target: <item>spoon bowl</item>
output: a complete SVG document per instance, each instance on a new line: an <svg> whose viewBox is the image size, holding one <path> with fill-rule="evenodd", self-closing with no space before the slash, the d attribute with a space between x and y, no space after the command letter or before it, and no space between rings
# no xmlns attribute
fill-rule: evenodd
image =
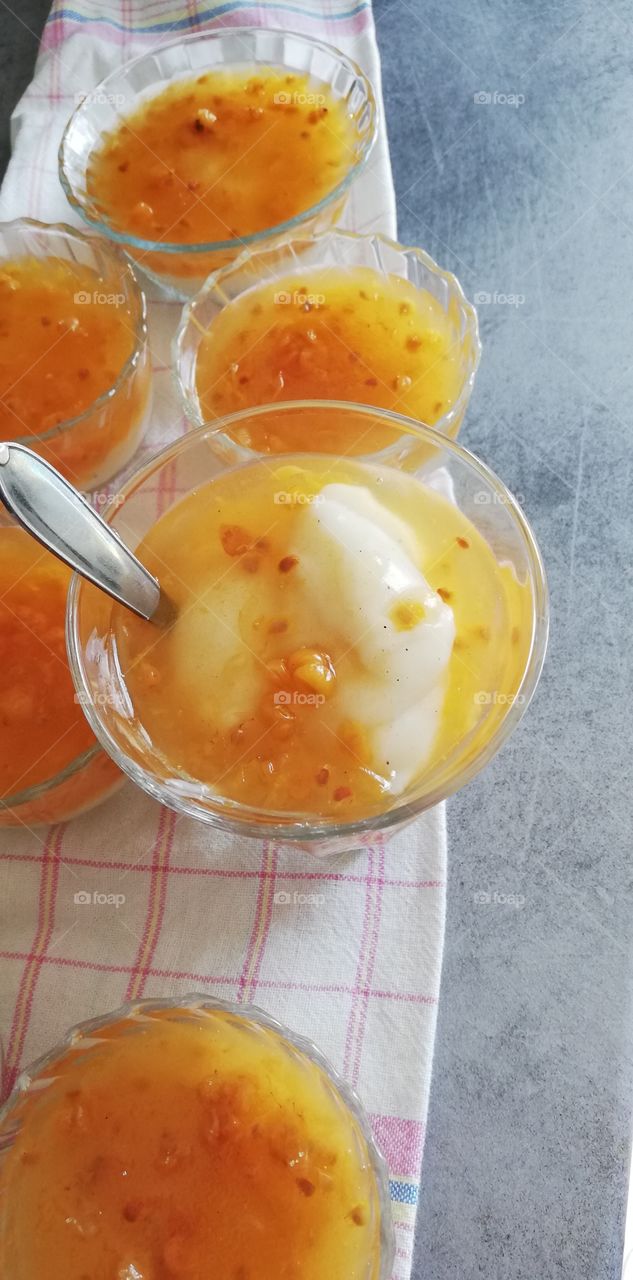
<svg viewBox="0 0 633 1280"><path fill-rule="evenodd" d="M0 448L0 498L21 526L47 549L75 571L137 615L160 626L168 626L175 619L175 608L158 583L117 534L92 507L89 503L53 466L27 447L17 443L1 443Z"/></svg>

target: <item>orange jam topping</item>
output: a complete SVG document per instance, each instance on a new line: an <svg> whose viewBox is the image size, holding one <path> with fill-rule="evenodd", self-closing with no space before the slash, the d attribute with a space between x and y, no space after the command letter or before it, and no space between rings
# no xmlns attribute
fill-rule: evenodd
<svg viewBox="0 0 633 1280"><path fill-rule="evenodd" d="M236 1280L377 1280L379 1272L379 1214L374 1176L359 1126L325 1082L320 1068L291 1052L279 1037L246 1030L234 1016L218 1012L199 1021L183 1012L179 1022L154 1015L124 1035L126 1023L110 1025L90 1054L71 1051L55 1068L55 1081L35 1099L0 1176L3 1197L2 1274L14 1280Z"/></svg>
<svg viewBox="0 0 633 1280"><path fill-rule="evenodd" d="M113 386L135 347L134 323L128 303L113 282L105 280L89 267L54 257L43 260L28 257L0 264L0 439L9 440L47 432L81 414L100 396Z"/></svg>
<svg viewBox="0 0 633 1280"><path fill-rule="evenodd" d="M178 617L172 628L163 631L115 606L113 624L122 675L139 721L174 773L201 781L224 796L259 808L351 818L380 812L389 807L408 769L414 778L444 761L465 738L475 745L494 730L497 705L484 715L488 689L512 690L517 688L530 639L530 595L456 506L408 475L347 460L303 456L292 461L253 463L222 475L175 505L148 533L137 553L177 605ZM366 505L374 525L395 530L392 542L372 548L369 523L354 526L354 497ZM390 570L388 546L404 565ZM402 572L408 572L411 583L400 591ZM518 628L519 642L511 643L512 628ZM335 541L342 526L346 544ZM441 652L435 639L442 624Z"/></svg>
<svg viewBox="0 0 633 1280"><path fill-rule="evenodd" d="M344 176L353 162L353 133L345 104L335 100L327 87L304 76L261 67L257 73L210 71L193 80L174 84L149 100L125 120L92 155L87 174L87 188L100 213L115 227L145 240L190 244L232 240L272 227L303 212L326 196ZM175 258L170 269L177 273L181 264Z"/></svg>
<svg viewBox="0 0 633 1280"><path fill-rule="evenodd" d="M455 403L465 382L471 338L460 336L458 317L444 308L428 291L418 290L401 277L383 277L371 268L326 268L272 281L249 290L224 307L201 340L196 363L196 390L205 420L259 404L306 398L338 399L390 408L433 426ZM377 450L393 439L393 430L376 422L358 439L335 438L325 430L315 442L313 425L306 426L304 437L296 424L282 424L273 437L269 422L256 420L234 429L234 438L260 451L273 452L296 449L351 450L366 453ZM450 431L455 435L459 422Z"/></svg>
<svg viewBox="0 0 633 1280"><path fill-rule="evenodd" d="M80 706L75 702L73 685L67 663L64 634L66 598L70 573L58 560L43 550L23 530L3 527L0 531L0 795L5 798L54 776L92 744L94 739Z"/></svg>

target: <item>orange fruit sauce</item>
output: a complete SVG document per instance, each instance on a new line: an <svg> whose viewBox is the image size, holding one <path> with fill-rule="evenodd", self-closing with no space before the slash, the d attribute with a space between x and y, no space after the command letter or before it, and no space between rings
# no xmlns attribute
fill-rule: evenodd
<svg viewBox="0 0 633 1280"><path fill-rule="evenodd" d="M96 741L76 700L65 649L65 610L70 571L21 529L0 527L0 795L5 798L53 777Z"/></svg>
<svg viewBox="0 0 633 1280"><path fill-rule="evenodd" d="M242 237L271 228L309 210L338 185L355 160L353 127L345 103L336 100L326 85L314 82L307 76L264 67L254 71L209 71L189 81L179 81L149 99L106 136L90 157L87 174L87 190L99 214L115 228L144 240L188 245L235 240L237 252ZM134 251L139 260L176 275L204 274L195 254L150 254Z"/></svg>
<svg viewBox="0 0 633 1280"><path fill-rule="evenodd" d="M137 345L135 321L119 282L104 279L88 265L53 257L46 259L25 257L0 264L0 440L21 440L37 450L74 484L84 488L92 487L117 451L122 451L141 419L147 393L147 373L136 370L129 390L89 413L90 407L115 385ZM57 432L60 427L85 414L84 419Z"/></svg>
<svg viewBox="0 0 633 1280"><path fill-rule="evenodd" d="M19 1137L0 1170L1 1271L6 1280L180 1280L377 1280L379 1273L379 1215L374 1175L359 1125L326 1084L321 1069L289 1048L279 1036L247 1028L233 1015L219 1011L200 1019L183 1011L179 1022L172 1010L169 1020L156 1013L135 1023L115 1023L95 1035L95 1048L81 1054L71 1048L53 1070L53 1083L25 1105Z"/></svg>
<svg viewBox="0 0 633 1280"><path fill-rule="evenodd" d="M200 780L226 797L263 809L352 818L382 812L392 804L389 780L375 764L363 706L377 692L370 680L352 716L338 712L337 694L347 681L367 680L355 634L339 630L337 604L318 624L301 613L306 596L305 569L294 550L307 503L317 500L327 484L367 487L390 514L404 521L412 540L416 567L454 613L455 637L443 688L442 707L431 738L429 769L447 759L462 740L470 739L472 752L492 733L497 720L497 704L482 712L483 690L517 690L531 636L529 587L518 582L510 565L499 565L489 545L456 506L412 477L350 460L298 455L295 460L255 462L222 475L177 503L146 535L137 552L178 608L176 625L162 631L115 605L112 624L123 678L137 718L171 771ZM414 606L403 609L394 597L395 608L376 618L377 635L387 628L414 633L425 613Z"/></svg>
<svg viewBox="0 0 633 1280"><path fill-rule="evenodd" d="M196 358L195 383L202 416L206 420L249 407L286 400L335 399L388 408L434 426L456 402L463 387L471 349L471 335L462 336L455 304L446 311L433 295L396 276L383 276L371 268L331 268L307 270L257 285L224 306L202 337ZM332 426L315 437L312 421L302 431L299 423L278 423L273 434L269 420L255 418L247 425L237 425L230 434L239 442L260 452L274 453L296 449L373 453L393 441L393 428L375 419L359 440L340 429L335 438ZM460 419L451 424L450 435L457 435Z"/></svg>

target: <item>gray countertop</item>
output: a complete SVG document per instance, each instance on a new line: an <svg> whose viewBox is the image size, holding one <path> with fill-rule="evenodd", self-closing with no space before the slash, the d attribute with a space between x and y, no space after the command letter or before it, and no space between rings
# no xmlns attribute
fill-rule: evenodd
<svg viewBox="0 0 633 1280"><path fill-rule="evenodd" d="M633 366L633 77L633 12L624 0L517 4L504 0L374 0L402 241L422 246L459 276L471 299L479 293L484 358L461 440L486 460L519 496L537 533L548 569L552 601L552 633L548 662L533 705L513 738L487 771L449 804L449 875L446 947L417 1238L415 1280L547 1280L604 1280L620 1276L623 1220L631 1132L633 1013L631 1009L633 700L630 665L633 544L631 463ZM0 7L0 104L3 121L30 72L39 29L49 1L11 0L18 22Z"/></svg>
<svg viewBox="0 0 633 1280"><path fill-rule="evenodd" d="M484 356L461 440L495 468L520 498L537 534L547 566L552 600L552 631L548 660L534 703L511 742L480 778L449 803L449 877L444 967L417 1237L416 1280L486 1278L597 1280L621 1276L623 1212L630 1147L633 1015L631 1011L633 701L629 644L633 617L632 421L633 353L633 82L631 71L633 12L626 4L513 4L486 0L375 0L401 240L421 245L458 274L470 298L485 297L479 306Z"/></svg>

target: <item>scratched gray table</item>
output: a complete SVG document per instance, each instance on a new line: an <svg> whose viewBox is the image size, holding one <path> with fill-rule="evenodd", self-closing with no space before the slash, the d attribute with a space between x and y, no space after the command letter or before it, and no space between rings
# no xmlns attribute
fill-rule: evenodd
<svg viewBox="0 0 633 1280"><path fill-rule="evenodd" d="M553 610L551 652L535 703L520 729L489 771L449 803L450 869L443 984L418 1227L415 1280L548 1280L604 1280L619 1275L632 1108L632 697L630 659L632 599L633 183L633 12L625 0L516 4L503 0L374 0L402 240L420 245L459 275L470 297L479 295L485 358L462 439L493 466L519 496L538 534L549 571ZM0 91L4 117L30 71L36 43L0 3ZM10 0L23 22L37 31L49 4Z"/></svg>
<svg viewBox="0 0 633 1280"><path fill-rule="evenodd" d="M521 497L545 553L552 597L552 640L545 674L530 714L493 766L449 805L448 924L431 1104L418 1226L416 1280L487 1278L597 1280L620 1275L622 1221L631 1127L632 745L631 649L633 537L631 471L632 413L633 137L632 9L623 2L513 5L504 0L453 0L453 4L377 0L376 9L402 240L420 244L459 275L470 297L480 295L484 360L463 437Z"/></svg>

